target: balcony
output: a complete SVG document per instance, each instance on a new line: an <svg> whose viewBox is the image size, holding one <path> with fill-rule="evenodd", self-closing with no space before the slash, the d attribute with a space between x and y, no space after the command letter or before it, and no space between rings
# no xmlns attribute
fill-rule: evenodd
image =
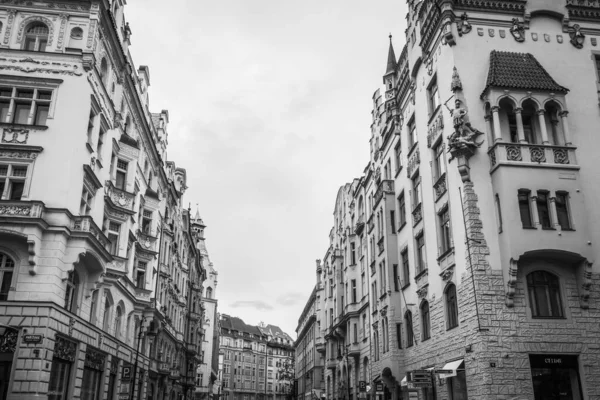
<svg viewBox="0 0 600 400"><path fill-rule="evenodd" d="M336 359L328 359L326 363L326 368L329 369L335 370L337 368L338 362Z"/></svg>
<svg viewBox="0 0 600 400"><path fill-rule="evenodd" d="M135 213L134 207L135 199L135 195L124 190L116 188L111 180L105 182L106 186L106 196L110 201L113 205L126 210L131 213Z"/></svg>
<svg viewBox="0 0 600 400"><path fill-rule="evenodd" d="M186 346L186 350L189 354L194 355L196 355L198 352L197 347L198 346L192 343L187 343Z"/></svg>
<svg viewBox="0 0 600 400"><path fill-rule="evenodd" d="M40 218L42 214L43 208L43 203L39 202L20 201L16 201L10 200L6 201L2 200L4 201L0 201L0 217L14 217L19 219L24 218Z"/></svg>
<svg viewBox="0 0 600 400"><path fill-rule="evenodd" d="M127 275L128 271L127 264L128 259L115 256L113 256L113 260L111 263L107 264L107 272L109 272L114 275L123 276Z"/></svg>
<svg viewBox="0 0 600 400"><path fill-rule="evenodd" d="M96 225L91 216L78 216L74 218L71 226L71 230L75 232L83 232L88 234L95 239L100 246L101 247L107 250L109 249L110 243L99 227Z"/></svg>
<svg viewBox="0 0 600 400"><path fill-rule="evenodd" d="M359 357L361 352L360 343L358 342L354 343L351 343L348 347L348 355L354 357Z"/></svg>
<svg viewBox="0 0 600 400"><path fill-rule="evenodd" d="M418 146L415 151L411 154L409 159L408 162L407 172L408 178L412 178L412 177L414 173L417 169L420 164L420 152Z"/></svg>
<svg viewBox="0 0 600 400"><path fill-rule="evenodd" d="M191 311L189 313L189 318L194 321L197 321L201 319L201 314L197 312Z"/></svg>
<svg viewBox="0 0 600 400"><path fill-rule="evenodd" d="M318 337L316 338L315 339L315 348L317 352L321 353L325 353L326 349L325 344L323 337Z"/></svg>
<svg viewBox="0 0 600 400"><path fill-rule="evenodd" d="M358 218L354 228L354 233L358 235L360 235L364 229L365 223L365 219L364 214L361 214Z"/></svg>
<svg viewBox="0 0 600 400"><path fill-rule="evenodd" d="M394 181L390 180L383 180L379 185L374 195L374 207L376 207L383 197L384 194L393 194L394 192Z"/></svg>
<svg viewBox="0 0 600 400"><path fill-rule="evenodd" d="M150 302L150 296L152 292L152 290L141 288L135 287L135 295L138 300Z"/></svg>
<svg viewBox="0 0 600 400"><path fill-rule="evenodd" d="M158 242L157 238L150 235L141 231L142 230L138 230L137 233L138 244L145 250L152 252L157 252L157 242Z"/></svg>
<svg viewBox="0 0 600 400"><path fill-rule="evenodd" d="M577 164L575 151L577 147L571 146L563 146L545 145L514 143L498 142L488 150L490 162L490 172L492 172L501 165L532 167L551 168L577 170L580 168Z"/></svg>
<svg viewBox="0 0 600 400"><path fill-rule="evenodd" d="M423 219L422 210L422 203L420 203L413 209L412 213L413 219L413 226L415 226Z"/></svg>
<svg viewBox="0 0 600 400"><path fill-rule="evenodd" d="M171 369L169 363L163 362L158 364L158 373L162 375L169 375Z"/></svg>
<svg viewBox="0 0 600 400"><path fill-rule="evenodd" d="M180 372L179 368L175 367L170 370L169 378L173 380L179 380L180 376Z"/></svg>
<svg viewBox="0 0 600 400"><path fill-rule="evenodd" d="M446 173L443 173L438 179L435 183L433 187L435 194L435 199L436 201L440 199L441 197L447 190Z"/></svg>

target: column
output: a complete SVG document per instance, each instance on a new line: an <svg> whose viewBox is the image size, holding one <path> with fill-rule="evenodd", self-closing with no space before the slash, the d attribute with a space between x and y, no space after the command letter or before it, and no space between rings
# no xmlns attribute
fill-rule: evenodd
<svg viewBox="0 0 600 400"><path fill-rule="evenodd" d="M550 144L549 142L546 124L545 119L545 110L541 109L537 111L541 132L542 140L542 144L546 145Z"/></svg>
<svg viewBox="0 0 600 400"><path fill-rule="evenodd" d="M494 141L502 141L502 136L499 117L499 106L495 106L491 108L492 112L493 124L493 131Z"/></svg>
<svg viewBox="0 0 600 400"><path fill-rule="evenodd" d="M519 107L514 110L515 112L517 128L517 132L518 138L519 143L527 143L527 141L525 137L522 118L522 108Z"/></svg>
<svg viewBox="0 0 600 400"><path fill-rule="evenodd" d="M569 128L567 116L568 116L568 111L565 110L558 113L561 119L562 125L563 134L564 138L565 146L571 146L572 144Z"/></svg>
<svg viewBox="0 0 600 400"><path fill-rule="evenodd" d="M551 226L555 229L561 229L561 227L559 223L558 224L558 219L556 207L556 198L554 197L549 197L549 207L551 222Z"/></svg>
<svg viewBox="0 0 600 400"><path fill-rule="evenodd" d="M492 117L491 115L486 115L484 118L486 125L487 136L488 144L489 147L493 146L494 142L493 134Z"/></svg>

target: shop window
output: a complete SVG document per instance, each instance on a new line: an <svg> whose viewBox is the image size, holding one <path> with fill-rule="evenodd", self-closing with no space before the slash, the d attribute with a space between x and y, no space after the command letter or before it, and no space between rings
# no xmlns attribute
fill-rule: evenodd
<svg viewBox="0 0 600 400"><path fill-rule="evenodd" d="M456 286L453 284L449 284L445 292L446 313L447 317L447 330L454 328L458 326L458 308L456 292Z"/></svg>
<svg viewBox="0 0 600 400"><path fill-rule="evenodd" d="M575 400L583 400L580 379L577 355L553 355L549 354L537 355L529 355L530 360L532 380L535 399L554 400L560 400L564 399Z"/></svg>
<svg viewBox="0 0 600 400"><path fill-rule="evenodd" d="M7 300L10 289L12 283L12 279L15 271L15 263L13 259L4 253L0 253L0 300L3 301Z"/></svg>
<svg viewBox="0 0 600 400"><path fill-rule="evenodd" d="M535 271L527 275L527 286L529 295L530 307L533 318L564 318L563 309L561 298L559 278L555 275L546 271Z"/></svg>

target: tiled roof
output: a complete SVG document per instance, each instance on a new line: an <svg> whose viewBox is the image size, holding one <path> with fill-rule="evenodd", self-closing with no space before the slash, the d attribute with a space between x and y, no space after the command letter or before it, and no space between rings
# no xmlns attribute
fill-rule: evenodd
<svg viewBox="0 0 600 400"><path fill-rule="evenodd" d="M528 53L503 52L495 50L490 53L490 63L486 85L482 95L491 87L530 90L537 90L567 93L568 89L558 84L543 67L534 56Z"/></svg>

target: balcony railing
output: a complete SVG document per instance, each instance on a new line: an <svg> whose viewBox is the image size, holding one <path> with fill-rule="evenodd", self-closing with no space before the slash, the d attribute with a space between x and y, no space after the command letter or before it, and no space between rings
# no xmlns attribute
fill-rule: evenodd
<svg viewBox="0 0 600 400"><path fill-rule="evenodd" d="M116 188L110 179L109 181L106 181L106 196L111 200L113 204L117 206L125 209L129 211L134 211L135 195L124 190Z"/></svg>
<svg viewBox="0 0 600 400"><path fill-rule="evenodd" d="M110 246L110 242L102 232L100 228L95 224L91 216L78 216L74 218L72 223L71 230L77 232L87 232L91 234L100 244L104 248L108 250Z"/></svg>
<svg viewBox="0 0 600 400"><path fill-rule="evenodd" d="M354 233L358 235L361 234L364 228L365 224L365 219L364 214L360 214L358 218L356 224L354 228Z"/></svg>
<svg viewBox="0 0 600 400"><path fill-rule="evenodd" d="M414 172L420 164L420 152L418 147L415 152L413 152L408 161L407 174L409 178L411 178Z"/></svg>
<svg viewBox="0 0 600 400"><path fill-rule="evenodd" d="M42 203L37 202L19 201L15 201L10 200L6 201L0 201L0 217L10 217L33 218L40 218L42 214L43 208Z"/></svg>
<svg viewBox="0 0 600 400"><path fill-rule="evenodd" d="M377 205L383 197L384 193L387 194L393 194L394 192L394 181L390 180L383 180L379 185L374 195L374 207L378 206Z"/></svg>
<svg viewBox="0 0 600 400"><path fill-rule="evenodd" d="M157 238L145 233L138 229L137 234L138 242L144 249L155 252L157 251L156 247L157 243Z"/></svg>
<svg viewBox="0 0 600 400"><path fill-rule="evenodd" d="M420 203L413 209L412 213L413 217L413 226L415 226L423 219L422 208L422 203Z"/></svg>
<svg viewBox="0 0 600 400"><path fill-rule="evenodd" d="M491 172L501 165L521 165L529 167L538 167L570 169L580 169L577 164L575 151L577 147L571 146L561 146L532 144L514 143L498 142L493 147L488 150Z"/></svg>

